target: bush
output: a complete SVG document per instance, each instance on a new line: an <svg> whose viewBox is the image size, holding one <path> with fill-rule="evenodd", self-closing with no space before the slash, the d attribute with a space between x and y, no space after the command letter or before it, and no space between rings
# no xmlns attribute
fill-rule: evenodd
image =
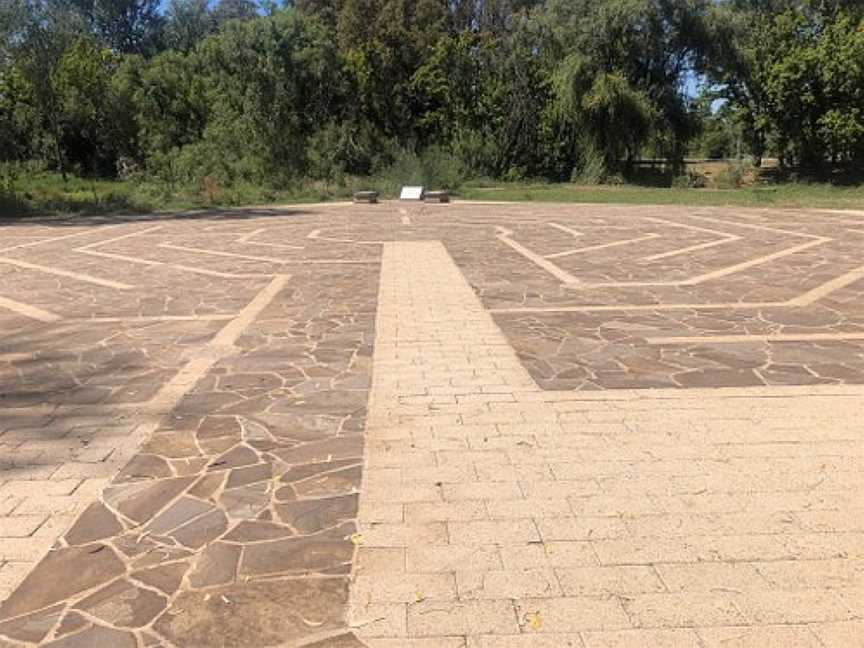
<svg viewBox="0 0 864 648"><path fill-rule="evenodd" d="M451 151L439 146L433 146L426 149L421 156L421 166L423 170L425 183L431 187L450 190L458 188L464 182L466 170L461 161Z"/></svg>
<svg viewBox="0 0 864 648"><path fill-rule="evenodd" d="M603 154L593 147L589 145L584 147L579 157L578 165L572 171L571 182L588 185L604 184L608 174Z"/></svg>
<svg viewBox="0 0 864 648"><path fill-rule="evenodd" d="M370 175L391 163L394 157L395 143L368 124L347 122L338 124L331 123L318 130L309 140L306 153L309 176L314 179L343 182L346 175Z"/></svg>
<svg viewBox="0 0 864 648"><path fill-rule="evenodd" d="M497 164L498 150L493 139L476 130L463 128L456 133L452 146L453 155L465 169L470 169L477 175L493 177L497 176Z"/></svg>
<svg viewBox="0 0 864 648"><path fill-rule="evenodd" d="M23 164L15 162L0 163L0 218L5 217L12 217L24 215L29 211L29 206L17 193L15 187L16 182L21 175L24 168Z"/></svg>
<svg viewBox="0 0 864 648"><path fill-rule="evenodd" d="M734 189L739 188L742 184L744 173L744 167L742 163L738 162L729 163L725 169L718 173L714 181L716 187L722 189Z"/></svg>
<svg viewBox="0 0 864 648"><path fill-rule="evenodd" d="M455 189L462 185L464 179L464 167L461 161L450 152L442 147L433 146L427 149L420 155L404 149L383 173L382 178L387 188L393 191L404 185L419 185L444 189Z"/></svg>
<svg viewBox="0 0 864 648"><path fill-rule="evenodd" d="M703 156L708 159L717 160L726 158L733 154L734 142L728 130L720 128L716 128L707 132L703 135L700 148Z"/></svg>
<svg viewBox="0 0 864 648"><path fill-rule="evenodd" d="M14 185L20 176L21 175L22 167L18 162L5 162L0 164L0 193L11 194L14 192Z"/></svg>
<svg viewBox="0 0 864 648"><path fill-rule="evenodd" d="M705 188L708 184L708 178L703 174L693 171L689 171L681 175L674 177L671 184L672 188Z"/></svg>
<svg viewBox="0 0 864 648"><path fill-rule="evenodd" d="M0 218L8 218L19 217L27 214L30 210L30 206L15 193L2 190L0 190Z"/></svg>

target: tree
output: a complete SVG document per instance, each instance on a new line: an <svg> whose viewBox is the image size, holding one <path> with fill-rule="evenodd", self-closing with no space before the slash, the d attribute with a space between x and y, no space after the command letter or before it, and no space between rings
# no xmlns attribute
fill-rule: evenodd
<svg viewBox="0 0 864 648"><path fill-rule="evenodd" d="M706 73L716 86L717 95L727 100L740 117L747 142L758 163L769 146L775 150L782 166L795 165L810 173L820 173L828 161L850 161L861 158L861 110L864 86L862 70L864 36L861 5L851 4L855 13L849 13L842 2L776 0L772 3L738 1L712 9L713 38L704 56Z"/></svg>
<svg viewBox="0 0 864 648"><path fill-rule="evenodd" d="M499 34L509 30L512 26L513 17L524 17L525 12L543 4L543 0L450 0L449 4L452 12L454 24L458 30L463 30Z"/></svg>
<svg viewBox="0 0 864 648"><path fill-rule="evenodd" d="M256 3L251 0L219 0L213 12L213 18L218 26L230 20L248 20L258 16Z"/></svg>
<svg viewBox="0 0 864 648"><path fill-rule="evenodd" d="M205 95L205 82L198 63L194 56L172 51L168 51L144 63L139 60L129 60L120 71L127 94L133 95L141 143L147 157L164 156L171 151L199 141L203 136L209 112Z"/></svg>
<svg viewBox="0 0 864 648"><path fill-rule="evenodd" d="M158 49L164 20L160 12L161 0L69 0L70 4L84 17L92 30L107 46L119 53L154 54Z"/></svg>
<svg viewBox="0 0 864 648"><path fill-rule="evenodd" d="M233 21L225 25L219 33L205 40L194 56L203 81L207 111L201 146L217 155L202 157L218 164L218 171L228 180L239 178L284 180L302 172L305 168L307 143L311 134L328 121L332 105L338 102L333 93L340 85L337 75L339 67L334 45L320 28L293 12L287 11L245 22ZM237 152L226 160L223 151Z"/></svg>
<svg viewBox="0 0 864 648"><path fill-rule="evenodd" d="M12 58L17 40L20 36L27 19L27 6L24 0L10 0L0 4L0 70L4 69L12 64Z"/></svg>
<svg viewBox="0 0 864 648"><path fill-rule="evenodd" d="M183 52L188 52L193 48L205 37L217 29L217 21L209 9L209 0L171 0L167 13L167 21L165 27L165 43L169 48Z"/></svg>
<svg viewBox="0 0 864 648"><path fill-rule="evenodd" d="M680 164L693 142L712 155L747 150L758 160L768 152L811 173L824 173L832 163L850 165L864 162L864 4L857 0L389 0L298 0L290 2L231 0L155 0L0 0L0 155L7 158L40 157L64 173L71 163L89 172L112 174L112 160L133 156L151 171L189 180L216 173L224 183L239 180L283 182L306 173L333 180L345 173L372 174L391 164L456 158L454 167L497 178L543 177L562 181L576 175L599 178L628 173L632 160L645 153ZM708 88L701 105L687 95L695 73Z"/></svg>
<svg viewBox="0 0 864 648"><path fill-rule="evenodd" d="M30 98L34 120L34 126L31 137L37 149L44 149L43 156L52 160L65 181L67 177L66 154L63 141L63 119L61 102L58 94L55 71L66 49L80 34L80 27L68 10L45 0L24 0L21 6L23 11L15 25L11 40L10 56L24 95Z"/></svg>
<svg viewBox="0 0 864 648"><path fill-rule="evenodd" d="M653 0L611 0L601 3L584 0L550 0L543 15L552 37L546 54L557 62L553 78L555 93L555 114L573 130L588 129L591 140L610 171L620 168L620 155L632 159L651 138L669 159L680 165L689 139L695 134L687 100L682 90L685 76L694 65L699 43L706 32L704 21L706 6L702 0L683 0L679 2L657 2ZM579 138L571 137L570 144L574 165L579 157Z"/></svg>
<svg viewBox="0 0 864 648"><path fill-rule="evenodd" d="M304 15L314 19L331 31L336 29L344 0L294 0L294 5L299 12Z"/></svg>
<svg viewBox="0 0 864 648"><path fill-rule="evenodd" d="M53 74L53 82L59 106L62 144L67 160L89 174L108 176L115 174L117 158L129 152L126 147L134 138L134 125L129 115L118 109L114 95L113 78L120 61L118 55L94 42L91 37L80 37L65 50Z"/></svg>
<svg viewBox="0 0 864 648"><path fill-rule="evenodd" d="M38 114L34 107L32 89L15 66L0 67L0 162L25 160L35 154L33 137L38 128Z"/></svg>

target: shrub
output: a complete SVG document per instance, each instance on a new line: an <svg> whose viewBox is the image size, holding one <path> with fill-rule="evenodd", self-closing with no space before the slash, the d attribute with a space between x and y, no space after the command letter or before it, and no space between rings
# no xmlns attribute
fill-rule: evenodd
<svg viewBox="0 0 864 648"><path fill-rule="evenodd" d="M379 169L384 168L392 162L394 157L395 143L367 123L344 122L328 124L316 132L309 140L306 152L309 176L315 179L343 182L346 175L370 175Z"/></svg>
<svg viewBox="0 0 864 648"><path fill-rule="evenodd" d="M0 190L0 218L6 218L19 217L31 211L29 205L16 194L12 192Z"/></svg>
<svg viewBox="0 0 864 648"><path fill-rule="evenodd" d="M497 171L498 149L493 138L486 135L477 130L466 128L458 129L453 141L452 148L453 155L464 168L473 170L477 175L493 177L498 175Z"/></svg>
<svg viewBox="0 0 864 648"><path fill-rule="evenodd" d="M571 178L571 182L588 185L594 185L604 183L608 175L604 157L602 153L589 144L585 146L580 153L577 165L573 170Z"/></svg>
<svg viewBox="0 0 864 648"><path fill-rule="evenodd" d="M462 185L465 178L465 168L461 161L451 151L439 146L433 146L428 148L422 153L420 161L425 183L431 187L446 189L455 189Z"/></svg>
<svg viewBox="0 0 864 648"><path fill-rule="evenodd" d="M448 150L442 147L434 146L428 148L419 155L409 150L404 150L397 155L394 161L383 173L381 177L388 189L395 190L400 186L409 185L418 185L446 189L456 189L464 182L464 167L462 162Z"/></svg>
<svg viewBox="0 0 864 648"><path fill-rule="evenodd" d="M744 167L742 163L738 162L729 163L725 169L718 173L714 180L715 186L721 189L732 189L739 188L742 183L744 175Z"/></svg>
<svg viewBox="0 0 864 648"><path fill-rule="evenodd" d="M14 185L20 176L21 175L22 167L19 163L13 162L4 162L0 164L0 193L10 194L14 192Z"/></svg>
<svg viewBox="0 0 864 648"><path fill-rule="evenodd" d="M217 179L212 175L208 175L202 178L201 187L201 196L205 203L210 204L215 204L218 202L221 192Z"/></svg>
<svg viewBox="0 0 864 648"><path fill-rule="evenodd" d="M708 184L708 178L703 174L693 171L689 171L681 175L674 177L671 184L672 188L705 188Z"/></svg>

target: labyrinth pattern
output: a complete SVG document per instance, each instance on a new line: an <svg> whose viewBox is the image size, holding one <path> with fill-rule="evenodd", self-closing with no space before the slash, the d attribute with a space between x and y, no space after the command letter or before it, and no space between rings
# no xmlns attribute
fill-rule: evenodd
<svg viewBox="0 0 864 648"><path fill-rule="evenodd" d="M362 646L346 624L350 580L358 542L358 511L383 248L392 243L440 242L514 352L538 392L635 393L638 389L864 385L864 212L792 211L455 203L451 205L308 206L155 217L102 218L13 223L0 227L0 600L0 645L113 646L297 645Z"/></svg>
<svg viewBox="0 0 864 648"><path fill-rule="evenodd" d="M864 350L864 267L861 263L864 235L860 217L832 214L718 213L706 210L656 215L654 211L594 209L594 215L573 219L550 213L548 220L497 228L497 239L532 267L522 270L520 280L482 289L485 300L540 385L552 389L609 389L620 388L861 383Z"/></svg>

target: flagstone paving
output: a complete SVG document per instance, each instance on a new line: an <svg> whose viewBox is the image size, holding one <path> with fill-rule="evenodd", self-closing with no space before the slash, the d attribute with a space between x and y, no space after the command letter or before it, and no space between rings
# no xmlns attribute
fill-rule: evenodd
<svg viewBox="0 0 864 648"><path fill-rule="evenodd" d="M864 537L861 406L864 386L864 213L595 206L491 205L407 206L387 203L375 206L332 205L159 217L109 218L12 223L0 227L0 603L0 646L327 646L413 647L571 646L860 646L864 640Z"/></svg>

